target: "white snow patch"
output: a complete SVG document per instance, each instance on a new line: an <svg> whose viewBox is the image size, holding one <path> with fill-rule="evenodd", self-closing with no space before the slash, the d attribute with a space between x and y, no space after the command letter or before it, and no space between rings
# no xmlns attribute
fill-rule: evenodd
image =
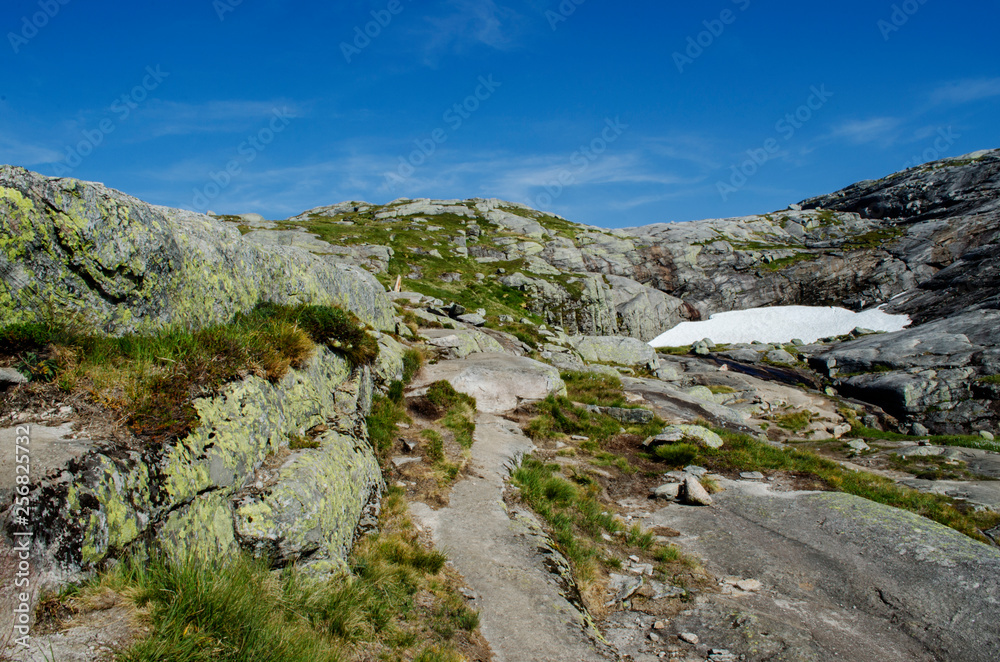
<svg viewBox="0 0 1000 662"><path fill-rule="evenodd" d="M713 314L707 321L681 323L649 342L652 347L671 347L686 346L707 338L716 343L749 343L755 341L770 343L786 343L794 339L800 339L809 344L821 338L846 334L858 327L879 331L893 332L901 330L910 324L911 320L907 315L893 315L876 308L858 313L842 308L834 307L778 306Z"/></svg>

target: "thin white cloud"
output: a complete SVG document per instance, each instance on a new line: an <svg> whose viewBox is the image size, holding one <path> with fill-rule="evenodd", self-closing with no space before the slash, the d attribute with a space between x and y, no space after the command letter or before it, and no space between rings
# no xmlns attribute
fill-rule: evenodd
<svg viewBox="0 0 1000 662"><path fill-rule="evenodd" d="M53 163L61 160L63 155L57 151L41 145L26 143L6 135L0 135L0 163L24 166Z"/></svg>
<svg viewBox="0 0 1000 662"><path fill-rule="evenodd" d="M195 104L151 99L136 118L151 125L149 132L150 137L207 133L241 132L273 117L276 111L289 118L299 117L304 113L300 105L284 99L262 101L242 100L216 100Z"/></svg>
<svg viewBox="0 0 1000 662"><path fill-rule="evenodd" d="M508 50L517 46L525 27L524 18L511 8L499 5L493 0L449 0L445 14L425 17L425 27L421 29L420 35L423 45L425 64L435 64L443 54L450 51L461 52L474 45L481 44L497 50Z"/></svg>
<svg viewBox="0 0 1000 662"><path fill-rule="evenodd" d="M901 119L893 117L876 117L863 120L850 120L835 126L830 137L844 139L855 144L862 144L875 143L890 144L895 141L902 123Z"/></svg>
<svg viewBox="0 0 1000 662"><path fill-rule="evenodd" d="M953 81L940 86L931 93L932 102L940 104L960 104L1000 96L1000 78L982 78Z"/></svg>

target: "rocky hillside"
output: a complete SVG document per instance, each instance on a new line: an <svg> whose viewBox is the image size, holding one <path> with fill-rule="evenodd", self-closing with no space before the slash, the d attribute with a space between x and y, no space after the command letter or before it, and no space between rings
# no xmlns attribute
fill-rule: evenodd
<svg viewBox="0 0 1000 662"><path fill-rule="evenodd" d="M310 210L288 220L270 222L253 215L223 218L238 225L248 243L264 246L298 246L328 260L351 263L369 270L388 288L399 278L402 290L424 294L426 305L460 305L463 312L481 310L485 324L546 343L537 333L537 324L554 325L567 335L626 335L647 341L681 321L705 319L712 313L772 305L837 305L857 310L892 301L890 309L910 315L918 325L964 315L941 333L938 326L866 340L864 345L843 347L853 358L836 367L839 349L811 364L838 388L879 405L908 425L927 425L939 432L957 432L995 425L998 415L991 378L1000 371L994 352L998 340L990 312L1000 305L998 267L1000 151L988 151L932 163L806 201L770 214L610 230L575 224L555 216L496 199L448 200L397 200L383 206L354 201ZM948 370L931 374L931 366Z"/></svg>

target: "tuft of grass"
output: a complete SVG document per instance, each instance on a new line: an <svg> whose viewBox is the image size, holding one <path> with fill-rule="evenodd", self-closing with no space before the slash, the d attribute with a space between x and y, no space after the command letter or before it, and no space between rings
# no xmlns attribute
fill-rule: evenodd
<svg viewBox="0 0 1000 662"><path fill-rule="evenodd" d="M734 388L724 385L709 385L707 388L714 394L732 394L738 392Z"/></svg>
<svg viewBox="0 0 1000 662"><path fill-rule="evenodd" d="M798 412L778 415L773 418L778 427L794 432L800 432L806 429L812 421L814 417L814 413L805 410Z"/></svg>
<svg viewBox="0 0 1000 662"><path fill-rule="evenodd" d="M612 375L600 374L588 372L568 371L560 373L566 385L569 399L583 404L616 407L623 407L628 404L624 396L624 391L620 378Z"/></svg>
<svg viewBox="0 0 1000 662"><path fill-rule="evenodd" d="M415 377L424 363L424 356L420 351L411 348L404 351L403 359L404 370L402 381L407 384L411 382Z"/></svg>
<svg viewBox="0 0 1000 662"><path fill-rule="evenodd" d="M445 570L446 557L421 545L408 516L401 490L393 490L384 499L380 531L359 541L348 560L349 572L326 580L309 579L291 567L276 573L265 563L245 555L207 561L168 561L161 557L127 560L80 588L73 601L112 590L134 606L152 633L119 653L116 658L128 662L171 660L186 662L338 662L365 658L376 649L391 659L460 660L458 639L478 627L478 614L467 607Z"/></svg>
<svg viewBox="0 0 1000 662"><path fill-rule="evenodd" d="M376 394L373 398L371 410L366 418L366 422L370 441L383 465L387 462L398 432L398 428L396 424L411 421L402 402L398 402L386 397Z"/></svg>
<svg viewBox="0 0 1000 662"><path fill-rule="evenodd" d="M150 335L102 336L88 331L71 318L64 324L53 322L8 325L0 329L0 352L16 358L19 368L36 380L55 381L64 391L82 391L126 421L135 433L155 443L185 436L196 426L198 417L191 403L196 397L213 394L225 384L252 374L277 382L293 367L301 367L314 352L317 342L343 354L355 367L373 362L377 356L379 346L351 313L329 306L283 306L265 302L249 313L236 315L231 322L195 330L174 328Z"/></svg>
<svg viewBox="0 0 1000 662"><path fill-rule="evenodd" d="M444 462L444 451L443 438L437 430L426 429L421 432L421 436L427 441L426 452L427 457L435 463Z"/></svg>
<svg viewBox="0 0 1000 662"><path fill-rule="evenodd" d="M699 447L693 444L685 443L677 443L673 444L666 444L659 446L654 449L653 454L657 459L661 460L672 468L680 468L692 464L699 455Z"/></svg>
<svg viewBox="0 0 1000 662"><path fill-rule="evenodd" d="M289 449L293 450L306 449L315 449L320 447L320 441L301 435L289 435Z"/></svg>
<svg viewBox="0 0 1000 662"><path fill-rule="evenodd" d="M570 560L578 576L586 582L595 576L598 548L580 534L599 536L601 532L612 534L622 530L620 521L602 508L596 497L599 488L595 485L580 486L569 481L560 474L558 465L544 463L535 458L527 457L511 476L512 482L519 487L524 501L549 524L553 538L560 551Z"/></svg>
<svg viewBox="0 0 1000 662"><path fill-rule="evenodd" d="M566 435L580 435L589 437L595 447L617 434L621 427L619 422L605 415L590 412L575 405L567 397L551 395L534 406L539 415L529 422L526 431L529 437L536 440L557 438Z"/></svg>
<svg viewBox="0 0 1000 662"><path fill-rule="evenodd" d="M797 253L791 256L779 258L767 263L761 264L759 268L766 271L776 272L802 262L811 261L818 259L816 255L809 253Z"/></svg>

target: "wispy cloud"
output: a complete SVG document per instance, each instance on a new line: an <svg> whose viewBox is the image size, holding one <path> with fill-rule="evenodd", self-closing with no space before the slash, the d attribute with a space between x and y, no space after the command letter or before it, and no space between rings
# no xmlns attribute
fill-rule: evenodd
<svg viewBox="0 0 1000 662"><path fill-rule="evenodd" d="M938 87L931 94L932 102L940 104L961 104L993 97L1000 96L1000 78L981 78L979 79L968 79L949 82Z"/></svg>
<svg viewBox="0 0 1000 662"><path fill-rule="evenodd" d="M512 8L498 5L494 0L449 0L445 13L425 17L425 25L421 32L425 63L434 65L445 52L461 52L475 45L482 45L499 50L507 50L517 46L525 27L525 19Z"/></svg>
<svg viewBox="0 0 1000 662"><path fill-rule="evenodd" d="M843 122L833 128L829 136L838 139L843 139L855 144L880 143L884 145L892 144L898 135L903 120L895 117L877 117L861 120L851 120Z"/></svg>
<svg viewBox="0 0 1000 662"><path fill-rule="evenodd" d="M195 104L169 101L151 100L140 116L142 121L151 125L147 135L153 137L207 133L242 132L273 116L275 110L280 110L285 116L293 118L303 116L304 110L300 105L285 99L277 99L265 101L239 100L216 100Z"/></svg>
<svg viewBox="0 0 1000 662"><path fill-rule="evenodd" d="M55 150L41 145L27 143L0 133L0 163L24 166L31 166L57 162L62 158L62 154Z"/></svg>

